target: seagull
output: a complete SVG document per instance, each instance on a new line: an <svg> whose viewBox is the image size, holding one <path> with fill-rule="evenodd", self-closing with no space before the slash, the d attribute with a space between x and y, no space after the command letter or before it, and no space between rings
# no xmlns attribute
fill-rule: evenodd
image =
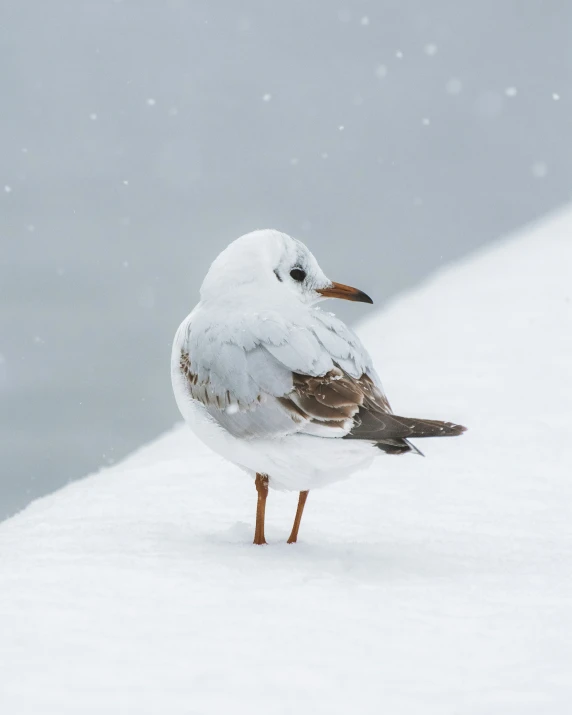
<svg viewBox="0 0 572 715"><path fill-rule="evenodd" d="M205 444L254 478L257 496L254 544L265 545L265 508L269 488L299 492L297 511L288 543L296 543L308 491L331 484L369 466L377 456L421 452L408 440L418 438L460 435L466 428L450 422L396 416L392 411L370 356L354 332L333 314L321 310L317 304L328 297L372 304L371 298L360 290L328 279L310 250L301 242L274 229L253 231L233 241L213 262L200 288L200 301L180 325L174 340L171 363L172 384L177 405L185 421Z"/></svg>

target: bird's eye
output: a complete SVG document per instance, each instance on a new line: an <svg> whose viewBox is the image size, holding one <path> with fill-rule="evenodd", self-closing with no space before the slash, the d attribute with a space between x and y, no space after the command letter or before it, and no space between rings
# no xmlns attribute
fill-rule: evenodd
<svg viewBox="0 0 572 715"><path fill-rule="evenodd" d="M306 277L306 272L303 270L299 268L295 268L290 271L290 275L295 281L302 282Z"/></svg>

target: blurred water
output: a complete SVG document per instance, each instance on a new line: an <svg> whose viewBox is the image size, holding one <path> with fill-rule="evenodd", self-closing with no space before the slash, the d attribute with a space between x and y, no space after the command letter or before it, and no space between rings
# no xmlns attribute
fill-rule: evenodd
<svg viewBox="0 0 572 715"><path fill-rule="evenodd" d="M570 48L572 5L564 0L447 1L235 0L208 1L3 0L0 29L0 215L1 219L0 286L0 517L13 512L31 499L114 460L179 419L169 385L169 344L179 322L196 302L198 286L213 256L233 238L256 227L278 227L309 243L329 276L365 289L379 304L441 265L568 201L572 184L572 55ZM358 319L367 307L336 306L345 319Z"/></svg>

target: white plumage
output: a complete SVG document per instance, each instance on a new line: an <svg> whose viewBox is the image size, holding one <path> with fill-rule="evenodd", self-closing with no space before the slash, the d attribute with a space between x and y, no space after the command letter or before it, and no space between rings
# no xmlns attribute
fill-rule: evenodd
<svg viewBox="0 0 572 715"><path fill-rule="evenodd" d="M460 434L465 428L449 423L394 416L369 356L359 339L344 323L315 305L328 296L372 303L364 292L327 279L311 252L301 243L278 231L264 230L241 236L215 259L202 285L200 302L176 331L171 363L173 388L180 411L197 435L211 448L255 477L259 500L254 543L264 544L264 512L268 488L301 491L297 514L289 542L295 542L308 491L346 477L371 463L376 455L418 452L407 438Z"/></svg>
<svg viewBox="0 0 572 715"><path fill-rule="evenodd" d="M352 423L349 419L338 427L324 427L312 420L299 420L276 399L293 393L293 373L322 377L337 365L351 377L358 378L365 373L382 389L367 352L353 331L333 315L314 305L324 297L315 291L333 285L322 272L313 256L303 244L278 231L265 230L251 233L236 240L214 261L201 289L201 301L179 327L174 343L172 357L172 379L175 396L182 415L201 439L216 452L252 473L261 472L268 474L270 488L302 490L318 487L347 476L357 469L367 466L377 454L370 443L339 439L350 431ZM180 364L182 354L187 355L197 382L191 390ZM307 273L308 283L302 287L288 277L293 266L298 266ZM274 270L283 272L280 281Z"/></svg>

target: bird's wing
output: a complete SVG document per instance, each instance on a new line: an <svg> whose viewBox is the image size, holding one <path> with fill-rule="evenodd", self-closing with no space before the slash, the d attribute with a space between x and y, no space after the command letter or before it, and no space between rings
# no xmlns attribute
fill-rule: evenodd
<svg viewBox="0 0 572 715"><path fill-rule="evenodd" d="M361 436L361 432L383 430L382 420L392 412L371 364L370 357L355 334L337 318L318 310L312 310L294 320L270 311L223 321L207 320L200 316L191 321L180 341L180 368L191 397L205 405L212 417L235 436L254 438L285 435L298 432L325 437Z"/></svg>

